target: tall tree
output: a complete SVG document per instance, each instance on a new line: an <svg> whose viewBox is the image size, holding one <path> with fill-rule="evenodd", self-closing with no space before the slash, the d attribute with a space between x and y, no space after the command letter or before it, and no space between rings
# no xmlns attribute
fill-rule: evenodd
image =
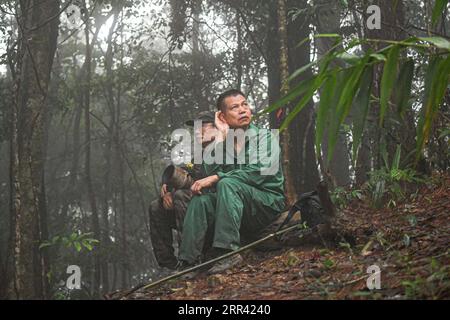
<svg viewBox="0 0 450 320"><path fill-rule="evenodd" d="M278 0L277 5L278 27L278 33L280 41L279 52L280 50L280 74L281 86L280 91L282 95L285 95L289 90L288 78L289 74L288 45L287 38L287 21L286 0ZM287 202L288 205L292 205L296 201L297 197L291 168L291 156L290 152L291 148L290 143L290 130L286 130L281 133L281 137L283 169L285 177L285 190Z"/></svg>
<svg viewBox="0 0 450 320"><path fill-rule="evenodd" d="M11 175L13 199L12 212L14 219L14 285L17 298L22 299L45 298L47 285L46 280L47 263L39 248L39 244L44 238L43 233L46 229L46 198L44 184L45 153L45 120L47 109L47 99L52 65L56 48L59 20L59 1L49 0L29 0L20 2L17 8L20 44L18 49L17 76L15 86L15 101L11 115Z"/></svg>
<svg viewBox="0 0 450 320"><path fill-rule="evenodd" d="M83 7L85 12L84 19L85 29L84 27L85 45L85 58L84 63L82 93L84 115L85 137L85 160L84 164L86 188L87 196L91 211L92 219L92 230L96 239L101 239L100 229L100 225L96 195L94 189L91 171L91 116L90 112L91 92L92 64L91 29L91 18L89 14L89 9L85 1L83 1ZM92 293L94 297L99 297L100 292L101 270L101 262L99 253L97 251L94 255L94 281L92 285Z"/></svg>

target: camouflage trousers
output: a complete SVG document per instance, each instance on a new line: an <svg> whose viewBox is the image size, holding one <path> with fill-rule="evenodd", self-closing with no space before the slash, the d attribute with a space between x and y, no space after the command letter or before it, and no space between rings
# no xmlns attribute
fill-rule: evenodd
<svg viewBox="0 0 450 320"><path fill-rule="evenodd" d="M181 235L185 216L189 202L192 197L192 192L187 189L181 189L172 193L173 205L173 210L165 210L160 199L152 201L149 209L150 223L150 232L154 255L159 265L166 268L174 269L177 263L177 259L174 253L172 230L176 230L178 235L177 240L179 247L181 240Z"/></svg>

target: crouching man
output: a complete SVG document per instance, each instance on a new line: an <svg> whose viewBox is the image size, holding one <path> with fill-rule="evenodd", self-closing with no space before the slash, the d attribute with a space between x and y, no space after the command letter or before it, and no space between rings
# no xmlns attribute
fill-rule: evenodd
<svg viewBox="0 0 450 320"><path fill-rule="evenodd" d="M182 270L199 262L206 239L212 234L212 246L216 256L238 249L241 244L241 235L250 238L257 236L259 232L275 220L285 207L284 180L280 164L280 148L277 139L272 139L270 131L264 131L251 123L252 117L251 110L244 94L237 90L229 90L218 97L215 123L216 127L221 133L221 137L215 139L215 152L222 148L224 156L223 164L219 165L215 173L205 178L198 180L192 185L191 190L194 195L189 204L184 222L178 268ZM243 258L239 255L234 255L229 258L221 261L208 270L209 274L221 272L240 263ZM267 156L276 169L271 172L259 158L255 161L248 161L257 154L263 154L261 148L266 148ZM244 139L240 139L230 134L238 129L245 134ZM216 186L216 192L210 193L201 193L204 189ZM229 148L230 144L232 153L231 162ZM245 159L244 163L238 159ZM251 147L256 145L256 149Z"/></svg>
<svg viewBox="0 0 450 320"><path fill-rule="evenodd" d="M149 209L150 223L150 232L154 255L160 267L164 267L172 270L176 269L177 263L177 259L174 253L172 230L176 230L178 235L181 235L183 231L183 224L188 205L192 197L192 191L188 188L175 189L174 187L163 182L160 192L160 197L152 202ZM215 137L214 119L214 112L201 112L195 119L187 121L185 125L194 126L194 120L202 121L201 130L194 132L195 136L204 149ZM202 164L194 164L190 170L183 168L183 170L188 170L190 175L193 180L197 180L205 177L211 173L210 168ZM181 237L177 241L180 243Z"/></svg>

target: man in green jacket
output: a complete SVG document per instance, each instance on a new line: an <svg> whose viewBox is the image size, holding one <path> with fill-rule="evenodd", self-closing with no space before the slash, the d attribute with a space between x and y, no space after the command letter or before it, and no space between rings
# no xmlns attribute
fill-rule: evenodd
<svg viewBox="0 0 450 320"><path fill-rule="evenodd" d="M191 188L194 196L189 204L184 222L179 258L179 269L183 269L201 261L201 255L209 235L212 239L212 245L215 255L221 255L239 248L241 244L241 235L251 238L257 236L259 232L275 220L285 207L284 186L284 180L280 163L280 147L277 139L273 139L270 131L259 129L251 123L252 117L251 110L244 94L238 90L230 90L220 95L217 102L216 127L221 133L215 140L216 151L226 149L223 159L225 163L216 166L213 174L194 183ZM243 258L239 255L235 255L218 263L207 272L212 273L219 273L241 262ZM276 162L276 170L269 171L266 164L260 156L263 152L265 147L266 154L272 165ZM229 133L240 129L245 135L245 139L240 139ZM215 192L205 193L201 191L215 186ZM233 157L230 157L229 146L231 145Z"/></svg>

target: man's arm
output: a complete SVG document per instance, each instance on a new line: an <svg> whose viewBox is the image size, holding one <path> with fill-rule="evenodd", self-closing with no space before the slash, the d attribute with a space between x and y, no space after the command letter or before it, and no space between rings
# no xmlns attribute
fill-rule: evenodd
<svg viewBox="0 0 450 320"><path fill-rule="evenodd" d="M191 191L195 194L202 194L201 190L204 188L208 188L214 186L219 181L219 177L217 174L195 181L194 183L191 187Z"/></svg>

